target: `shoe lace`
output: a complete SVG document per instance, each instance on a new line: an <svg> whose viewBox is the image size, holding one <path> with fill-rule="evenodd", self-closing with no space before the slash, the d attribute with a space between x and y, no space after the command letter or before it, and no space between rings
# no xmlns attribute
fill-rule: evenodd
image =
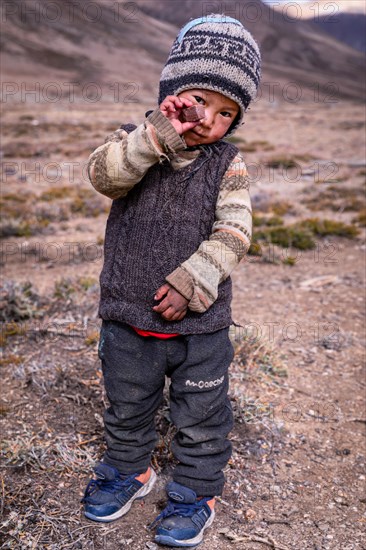
<svg viewBox="0 0 366 550"><path fill-rule="evenodd" d="M194 514L202 509L203 505L209 501L211 497L207 497L193 503L188 504L184 503L178 503L169 501L165 508L148 527L148 529L152 529L164 519L170 516L174 515L178 515L182 517L193 517Z"/></svg>
<svg viewBox="0 0 366 550"><path fill-rule="evenodd" d="M85 493L84 499L93 495L97 491L101 491L109 493L115 493L116 491L120 491L129 486L135 479L135 475L131 475L123 478L116 478L112 480L96 479L90 480L86 488Z"/></svg>

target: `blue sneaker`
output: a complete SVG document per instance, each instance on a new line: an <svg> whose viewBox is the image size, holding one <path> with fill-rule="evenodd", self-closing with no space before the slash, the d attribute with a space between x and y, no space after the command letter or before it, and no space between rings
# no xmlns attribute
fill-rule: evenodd
<svg viewBox="0 0 366 550"><path fill-rule="evenodd" d="M159 524L156 530L155 542L168 546L179 547L192 547L200 544L203 540L203 536L204 530L212 524L215 516L214 507L215 501L215 497L208 497L198 498L194 491L176 482L172 482L167 485L167 492L169 499L167 506L150 526L151 529L157 524Z"/></svg>
<svg viewBox="0 0 366 550"><path fill-rule="evenodd" d="M84 513L87 518L95 521L104 522L110 522L115 520L126 514L131 507L133 501L143 497L149 493L156 481L156 475L153 469L149 467L145 473L141 474L123 475L114 467L108 464L100 463L94 470L97 479L92 479L87 486L84 497L81 502L85 505Z"/></svg>

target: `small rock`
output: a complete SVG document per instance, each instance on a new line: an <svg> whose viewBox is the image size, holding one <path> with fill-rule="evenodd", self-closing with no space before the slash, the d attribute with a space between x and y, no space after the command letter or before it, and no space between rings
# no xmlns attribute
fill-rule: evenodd
<svg viewBox="0 0 366 550"><path fill-rule="evenodd" d="M349 506L349 504L345 498L341 496L338 496L334 498L334 502L343 506Z"/></svg>
<svg viewBox="0 0 366 550"><path fill-rule="evenodd" d="M318 276L310 279L304 280L300 282L300 288L317 287L322 287L331 284L338 283L340 282L340 278L338 276L332 275L324 276Z"/></svg>
<svg viewBox="0 0 366 550"><path fill-rule="evenodd" d="M321 524L317 524L318 529L323 532L327 531L329 529L329 525L325 523Z"/></svg>
<svg viewBox="0 0 366 550"><path fill-rule="evenodd" d="M343 448L345 449L336 449L336 454L338 455L342 455L346 456L351 454L351 450L347 448Z"/></svg>
<svg viewBox="0 0 366 550"><path fill-rule="evenodd" d="M158 550L158 548L157 544L156 544L152 542L148 542L147 541L146 546L149 550Z"/></svg>
<svg viewBox="0 0 366 550"><path fill-rule="evenodd" d="M245 513L245 516L248 521L254 521L256 519L257 513L252 509L247 509Z"/></svg>

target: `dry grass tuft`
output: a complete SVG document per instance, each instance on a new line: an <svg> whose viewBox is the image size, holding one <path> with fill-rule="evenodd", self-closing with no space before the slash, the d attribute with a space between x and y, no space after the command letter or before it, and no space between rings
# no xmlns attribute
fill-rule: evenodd
<svg viewBox="0 0 366 550"><path fill-rule="evenodd" d="M259 216L255 214L253 214L253 225L254 227L267 226L274 226L283 225L284 221L283 220L280 216Z"/></svg>
<svg viewBox="0 0 366 550"><path fill-rule="evenodd" d="M305 198L304 202L310 210L317 211L328 209L336 212L359 211L363 210L365 207L366 202L365 202L363 190L340 187L331 184L328 188L314 196L309 198Z"/></svg>
<svg viewBox="0 0 366 550"><path fill-rule="evenodd" d="M38 234L53 233L55 229L51 224L61 223L69 219L74 215L86 217L96 217L109 211L109 207L95 191L88 188L76 188L65 186L51 187L42 193L39 198L30 193L15 195L10 193L3 196L1 200L2 220L0 231L0 238L17 237L28 237Z"/></svg>
<svg viewBox="0 0 366 550"><path fill-rule="evenodd" d="M357 223L359 225L363 227L366 227L366 208L365 208L353 219L353 223Z"/></svg>
<svg viewBox="0 0 366 550"><path fill-rule="evenodd" d="M300 226L297 223L290 226L279 226L266 228L258 230L254 233L252 242L257 245L261 240L268 244L275 244L283 248L293 248L301 250L310 250L316 248L316 243L313 237L313 233L308 228Z"/></svg>
<svg viewBox="0 0 366 550"><path fill-rule="evenodd" d="M338 236L349 238L353 238L357 236L360 232L357 227L333 220L325 219L313 218L309 218L304 220L299 223L300 226L311 230L313 234L322 237L333 235Z"/></svg>
<svg viewBox="0 0 366 550"><path fill-rule="evenodd" d="M262 254L261 243L274 244L284 248L293 248L301 250L310 250L315 248L316 244L315 237L339 236L352 239L356 237L360 232L356 226L343 223L332 220L315 218L311 218L286 226L283 225L283 219L276 217L254 217L254 227L260 227L260 229L255 230L253 236L249 254L259 256ZM290 265L294 265L295 261L289 256L283 263Z"/></svg>
<svg viewBox="0 0 366 550"><path fill-rule="evenodd" d="M20 321L39 316L40 313L39 308L41 304L40 296L32 289L32 283L28 281L24 283L17 283L13 281L7 281L0 288L0 321L4 323L8 323L11 321Z"/></svg>
<svg viewBox="0 0 366 550"><path fill-rule="evenodd" d="M258 150L271 151L276 148L266 140L258 140L250 142L247 142L245 139L238 136L231 136L225 141L235 144L241 151L246 152L254 152Z"/></svg>
<svg viewBox="0 0 366 550"><path fill-rule="evenodd" d="M256 205L255 210L260 213L279 216L282 216L289 213L294 211L294 205L286 201L278 200L271 203L264 202L260 204Z"/></svg>
<svg viewBox="0 0 366 550"><path fill-rule="evenodd" d="M47 202L59 199L69 198L72 194L72 188L70 187L64 186L62 187L54 187L50 188L46 191L43 192L39 198L39 200L43 201L47 201Z"/></svg>
<svg viewBox="0 0 366 550"><path fill-rule="evenodd" d="M259 387L274 387L283 386L288 375L284 356L279 356L276 352L273 345L261 338L250 336L245 329L240 332L236 326L231 326L231 339L235 350L235 354L231 369L230 393L233 403L234 413L237 421L245 423L262 423L271 416L271 408L270 404L243 392L243 388L252 385Z"/></svg>
<svg viewBox="0 0 366 550"><path fill-rule="evenodd" d="M294 158L290 157L282 156L278 156L270 159L266 162L266 165L271 168L283 168L281 169L297 168L300 166L299 165Z"/></svg>

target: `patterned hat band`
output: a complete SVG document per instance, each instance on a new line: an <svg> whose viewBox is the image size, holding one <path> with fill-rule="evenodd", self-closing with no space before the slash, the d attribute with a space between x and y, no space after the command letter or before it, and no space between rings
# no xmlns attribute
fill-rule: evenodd
<svg viewBox="0 0 366 550"><path fill-rule="evenodd" d="M212 15L191 21L183 27L174 42L160 79L159 100L159 105L167 95L176 95L185 90L196 88L200 88L219 92L236 102L240 109L239 115L230 129L230 134L241 124L245 110L256 95L259 83L261 71L261 60L258 46L252 36L238 20L222 15Z"/></svg>

